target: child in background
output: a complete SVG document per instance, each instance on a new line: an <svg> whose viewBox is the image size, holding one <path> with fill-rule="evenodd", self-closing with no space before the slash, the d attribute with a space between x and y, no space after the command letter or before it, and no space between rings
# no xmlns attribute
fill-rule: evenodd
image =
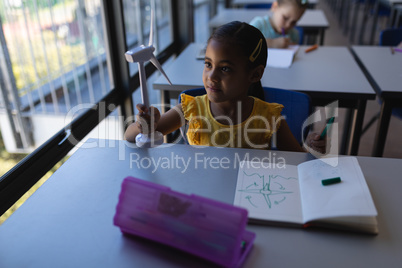
<svg viewBox="0 0 402 268"><path fill-rule="evenodd" d="M269 149L271 137L276 132L277 149L289 151L304 151L294 137L285 121L281 116L282 104L268 103L262 100L264 95L260 80L263 75L267 59L267 45L261 32L253 26L243 22L234 21L218 28L208 40L205 58L205 65L203 73L203 81L207 94L195 97L183 94L181 96L182 102L167 112L160 116L159 111L153 107L148 108L141 104L136 105L139 111L138 120L129 126L125 133L125 139L133 143L140 132L149 133L155 128L165 135L178 129L187 122L189 123L187 134L188 142L193 145L264 149ZM312 133L308 135L306 143L314 150L323 153L325 150L326 140L320 140L319 134Z"/></svg>
<svg viewBox="0 0 402 268"><path fill-rule="evenodd" d="M272 14L261 17L256 17L249 23L261 31L266 39L267 44L269 48L287 48L291 44L299 44L299 32L294 27L305 11L308 4L307 0L278 0L273 2L270 10Z"/></svg>

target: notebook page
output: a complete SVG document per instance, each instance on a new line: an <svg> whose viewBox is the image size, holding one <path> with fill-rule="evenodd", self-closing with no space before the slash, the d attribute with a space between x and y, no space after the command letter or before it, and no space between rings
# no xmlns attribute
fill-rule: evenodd
<svg viewBox="0 0 402 268"><path fill-rule="evenodd" d="M288 48L284 49L268 48L268 52L267 67L282 68L289 68L292 64L294 58L300 46L296 45L294 46L289 46Z"/></svg>
<svg viewBox="0 0 402 268"><path fill-rule="evenodd" d="M302 206L304 218L306 222L323 218L338 217L365 216L376 216L377 212L375 207L368 187L356 157L340 157L338 158L333 158L334 162L339 161L335 167L319 159L303 163L298 165L298 169L300 182L300 190L302 198ZM321 184L321 180L336 177L341 177L341 183L324 186Z"/></svg>
<svg viewBox="0 0 402 268"><path fill-rule="evenodd" d="M242 161L240 164L235 195L234 205L240 206L247 209L249 213L249 218L262 220L290 222L295 223L302 223L299 184L297 172L297 166L291 165L280 166L271 164L267 162L258 162Z"/></svg>

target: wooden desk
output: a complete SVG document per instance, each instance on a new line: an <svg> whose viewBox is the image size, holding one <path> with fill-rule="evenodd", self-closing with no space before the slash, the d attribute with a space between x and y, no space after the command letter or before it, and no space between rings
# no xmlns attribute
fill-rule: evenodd
<svg viewBox="0 0 402 268"><path fill-rule="evenodd" d="M184 145L164 146L153 149L137 149L134 145L126 146L124 141L88 140L81 148L77 150L63 166L7 220L0 227L0 267L70 267L214 267L200 259L173 249L142 239L123 236L118 228L112 224L123 178L129 175L168 186L177 191L196 194L229 203L233 203L239 159L258 157L275 165L282 157L286 164L298 164L309 159L310 155L303 153L272 152L260 150L226 149L209 147L203 148ZM247 229L257 234L254 246L243 267L321 267L399 267L402 262L402 238L401 187L402 159L357 157L364 174L378 212L379 234L375 236L328 230L307 230L292 228L248 225ZM167 159L171 166L156 168L152 165L152 160ZM185 159L189 164L185 171L179 159Z"/></svg>
<svg viewBox="0 0 402 268"><path fill-rule="evenodd" d="M222 25L235 20L249 23L254 17L259 16L264 16L269 14L269 10L265 9L224 9L214 16L209 22L210 32L212 32L214 28L216 28ZM326 17L324 12L321 10L309 10L311 9L305 11L303 15L297 23L297 26L302 27L305 35L320 36L320 44L323 45L324 41L325 34L325 30L329 28L329 23Z"/></svg>
<svg viewBox="0 0 402 268"><path fill-rule="evenodd" d="M314 106L324 106L334 101L339 100L339 107L351 108L354 112L348 114L342 141L341 154L348 154L357 155L360 136L367 100L375 98L375 93L347 47L331 47L323 46L312 52L304 53L306 46L301 46L291 67L286 69L267 67L261 81L263 86L294 90L306 93L311 97ZM199 51L205 45L201 44L190 44L165 71L174 85L169 85L164 77L160 77L154 82L153 87L161 91L163 105L168 105L171 97L177 99L179 93L184 90L203 86L202 75L204 66L203 61L195 59Z"/></svg>
<svg viewBox="0 0 402 268"><path fill-rule="evenodd" d="M358 62L371 84L382 101L380 117L378 122L372 156L382 156L386 140L390 120L393 107L402 107L402 57L402 53L396 52L392 55L390 48L385 46L352 46L352 51L356 57L357 62Z"/></svg>

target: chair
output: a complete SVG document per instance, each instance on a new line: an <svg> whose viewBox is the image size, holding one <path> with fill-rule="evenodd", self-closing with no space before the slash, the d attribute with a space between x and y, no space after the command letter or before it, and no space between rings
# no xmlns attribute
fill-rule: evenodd
<svg viewBox="0 0 402 268"><path fill-rule="evenodd" d="M270 9L272 5L272 3L251 3L253 4L248 4L244 5L244 8L247 9Z"/></svg>
<svg viewBox="0 0 402 268"><path fill-rule="evenodd" d="M382 46L396 46L400 43L402 42L402 28L390 28L384 30L380 32L380 38L379 45ZM363 127L361 135L363 135L370 127L380 116L380 112L379 112L371 118L367 124ZM402 119L402 108L393 108L392 112L392 116L393 115L401 119ZM379 98L379 103L381 106L382 102Z"/></svg>
<svg viewBox="0 0 402 268"><path fill-rule="evenodd" d="M306 94L299 92L288 90L267 87L263 87L265 97L265 101L279 103L285 106L281 114L285 117L291 131L299 143L302 144L303 138L305 139L308 133L309 127L303 131L303 124L310 114L312 110L310 97ZM196 88L194 89L189 89L182 92L188 95L193 96L197 96L206 94L205 88ZM181 129L183 138L186 139L184 134L185 130ZM181 99L179 95L179 102L181 102Z"/></svg>
<svg viewBox="0 0 402 268"><path fill-rule="evenodd" d="M284 109L282 110L282 114L285 118L293 135L294 135L297 141L301 144L306 137L310 128L303 130L303 124L307 118L311 115L312 110L310 97L307 94L299 92L277 88L263 87L264 92L265 96L265 101L278 103L284 105Z"/></svg>
<svg viewBox="0 0 402 268"><path fill-rule="evenodd" d="M396 46L400 43L402 42L402 28L388 28L390 29L386 29L380 32L380 38L379 45L382 46Z"/></svg>
<svg viewBox="0 0 402 268"><path fill-rule="evenodd" d="M304 43L304 31L302 27L297 26L293 27L297 30L298 30L299 34L299 45L303 45Z"/></svg>

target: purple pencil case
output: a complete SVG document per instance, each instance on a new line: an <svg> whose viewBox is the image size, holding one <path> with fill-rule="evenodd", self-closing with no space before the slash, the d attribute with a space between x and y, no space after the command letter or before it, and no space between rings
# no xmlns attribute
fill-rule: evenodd
<svg viewBox="0 0 402 268"><path fill-rule="evenodd" d="M173 191L167 187L132 177L126 177L123 182L113 223L124 233L140 236L149 239L174 247L226 267L239 267L251 249L255 238L255 234L246 230L247 218L247 210L214 200L195 195L188 195Z"/></svg>

